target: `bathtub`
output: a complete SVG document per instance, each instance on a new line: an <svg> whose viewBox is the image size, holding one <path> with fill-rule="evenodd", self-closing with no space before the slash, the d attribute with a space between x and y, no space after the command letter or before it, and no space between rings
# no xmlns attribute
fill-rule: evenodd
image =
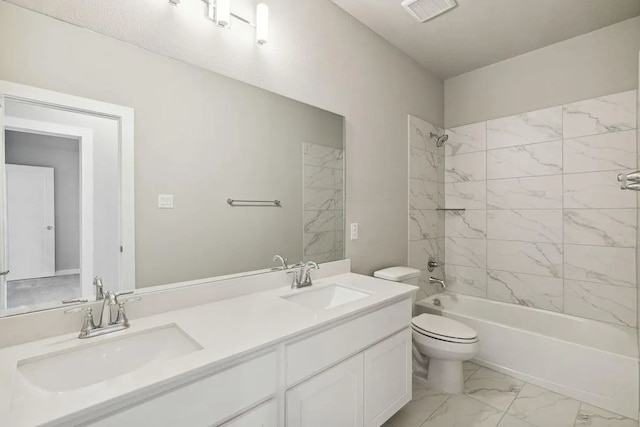
<svg viewBox="0 0 640 427"><path fill-rule="evenodd" d="M542 387L634 419L638 419L639 385L638 338L634 329L547 311L458 294L440 293L416 302L416 314L428 313L441 315L458 320L472 327L479 333L481 351L474 361L478 364ZM434 304L435 298L441 302L440 307Z"/></svg>

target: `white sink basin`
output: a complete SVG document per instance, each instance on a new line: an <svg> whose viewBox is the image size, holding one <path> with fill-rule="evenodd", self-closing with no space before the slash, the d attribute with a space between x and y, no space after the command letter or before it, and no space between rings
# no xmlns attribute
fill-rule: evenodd
<svg viewBox="0 0 640 427"><path fill-rule="evenodd" d="M371 295L365 292L334 284L319 288L302 291L299 293L283 296L282 298L314 310L324 310L332 308L363 298L367 297Z"/></svg>
<svg viewBox="0 0 640 427"><path fill-rule="evenodd" d="M153 361L166 360L200 350L203 348L176 325L172 324L97 343L87 342L85 346L20 361L17 369L32 385L48 391L61 392L73 390L107 380L133 371Z"/></svg>

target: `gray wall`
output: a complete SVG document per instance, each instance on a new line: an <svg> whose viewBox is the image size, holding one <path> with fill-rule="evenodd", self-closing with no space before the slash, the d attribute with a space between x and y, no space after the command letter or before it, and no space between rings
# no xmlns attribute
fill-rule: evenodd
<svg viewBox="0 0 640 427"><path fill-rule="evenodd" d="M447 128L511 115L637 88L638 82L638 52L640 48L640 16L602 29L451 78L445 81L445 123Z"/></svg>
<svg viewBox="0 0 640 427"><path fill-rule="evenodd" d="M213 103L219 94L211 87L218 78L206 70L214 71L345 116L347 222L360 222L360 240L346 242L346 251L356 272L369 273L378 268L407 262L407 189L408 157L406 116L410 113L439 125L443 123L443 82L327 0L287 1L266 1L270 8L270 43L262 49L254 45L255 29L237 23L228 31L221 31L204 18L200 2L183 2L177 9L164 2L103 1L90 3L73 0L40 1L20 0L16 2L97 32L90 32L0 1L0 78L133 107L136 111L136 133L138 178L151 168L160 169L164 164L145 166L148 152L158 146L170 146L173 142L190 140L211 120L193 106L190 100L204 98ZM160 251L170 243L159 237L139 235L139 240L150 238L158 241L153 250ZM171 60L150 51L174 57L202 68ZM97 33L103 33L127 42L123 43ZM247 108L242 124L251 116Z"/></svg>
<svg viewBox="0 0 640 427"><path fill-rule="evenodd" d="M55 267L56 271L80 268L80 261L79 250L80 246L79 189L79 145L77 140L57 137L10 131L5 131L5 163L29 166L54 167L55 219Z"/></svg>

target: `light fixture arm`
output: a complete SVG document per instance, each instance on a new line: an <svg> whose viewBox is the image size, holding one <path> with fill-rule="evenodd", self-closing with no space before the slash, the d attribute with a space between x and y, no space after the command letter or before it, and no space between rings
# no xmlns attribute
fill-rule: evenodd
<svg viewBox="0 0 640 427"><path fill-rule="evenodd" d="M216 20L215 16L216 6L216 0L203 0L207 5L208 9L207 14L208 18L214 21ZM245 18L232 12L231 11L230 16L240 21L253 27L256 27L256 24ZM175 1L180 2L180 0L168 0L171 2Z"/></svg>

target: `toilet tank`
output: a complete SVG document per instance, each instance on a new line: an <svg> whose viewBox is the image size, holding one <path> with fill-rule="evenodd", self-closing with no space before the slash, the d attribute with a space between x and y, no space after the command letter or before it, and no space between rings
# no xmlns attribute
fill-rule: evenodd
<svg viewBox="0 0 640 427"><path fill-rule="evenodd" d="M408 284L418 286L420 274L421 274L420 270L413 268L402 266L396 266L379 270L374 272L374 277L386 280Z"/></svg>

